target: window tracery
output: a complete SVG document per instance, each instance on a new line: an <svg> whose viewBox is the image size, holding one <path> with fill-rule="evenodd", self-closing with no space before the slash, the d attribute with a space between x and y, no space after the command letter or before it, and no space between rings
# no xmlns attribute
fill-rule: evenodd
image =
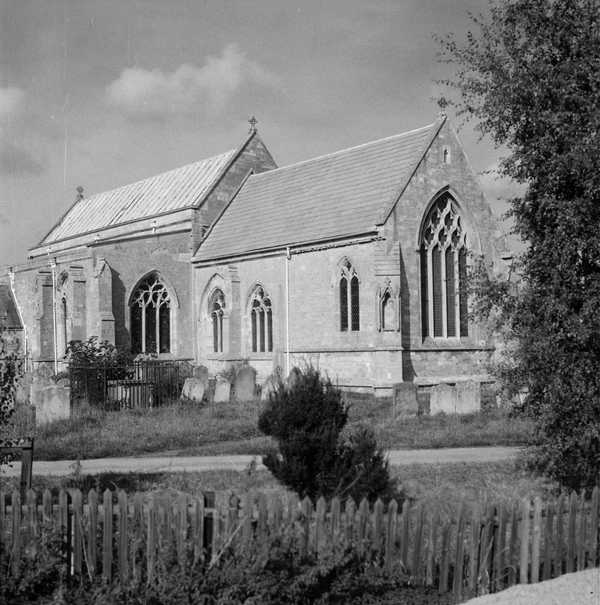
<svg viewBox="0 0 600 605"><path fill-rule="evenodd" d="M467 248L466 235L456 201L449 194L445 194L434 203L426 218L422 232L420 250L421 280L422 330L423 337L431 336L445 338L468 336L468 316L466 292L467 264Z"/></svg>
<svg viewBox="0 0 600 605"><path fill-rule="evenodd" d="M209 302L209 313L211 318L213 335L213 352L218 353L223 352L223 321L225 306L225 298L223 293L220 289L216 289L211 296Z"/></svg>
<svg viewBox="0 0 600 605"><path fill-rule="evenodd" d="M250 305L252 352L273 352L273 328L272 307L270 299L262 287L258 286L255 290L252 296Z"/></svg>
<svg viewBox="0 0 600 605"><path fill-rule="evenodd" d="M340 324L340 331L346 331L350 328L351 331L360 331L360 308L359 281L357 273L353 267L349 260L345 259L341 267L341 275L339 283Z"/></svg>
<svg viewBox="0 0 600 605"><path fill-rule="evenodd" d="M167 290L157 273L152 273L140 282L132 295L130 305L131 321L130 325L131 329L132 352L149 354L166 353L170 352L171 344L170 323L171 301Z"/></svg>

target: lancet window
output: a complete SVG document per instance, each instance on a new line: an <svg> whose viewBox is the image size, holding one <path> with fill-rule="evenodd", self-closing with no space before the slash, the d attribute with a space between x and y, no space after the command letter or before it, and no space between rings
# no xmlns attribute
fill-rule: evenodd
<svg viewBox="0 0 600 605"><path fill-rule="evenodd" d="M152 273L141 281L132 295L130 306L132 352L149 354L166 353L170 352L171 344L170 324L171 302L169 294L164 284L156 273Z"/></svg>
<svg viewBox="0 0 600 605"><path fill-rule="evenodd" d="M223 352L223 321L225 306L225 298L223 293L220 289L216 289L212 294L209 301L209 312L212 324L213 342L213 352L218 353Z"/></svg>
<svg viewBox="0 0 600 605"><path fill-rule="evenodd" d="M252 296L250 305L251 325L252 352L273 352L273 326L272 307L270 299L262 287L257 287Z"/></svg>
<svg viewBox="0 0 600 605"><path fill-rule="evenodd" d="M340 331L346 331L350 328L351 332L360 330L359 284L358 275L350 262L346 258L342 265L339 286L340 322Z"/></svg>

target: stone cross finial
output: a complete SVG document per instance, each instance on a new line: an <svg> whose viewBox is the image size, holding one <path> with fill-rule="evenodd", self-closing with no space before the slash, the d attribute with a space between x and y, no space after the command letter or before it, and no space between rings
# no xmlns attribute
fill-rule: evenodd
<svg viewBox="0 0 600 605"><path fill-rule="evenodd" d="M448 102L443 96L439 98L437 103L440 109L439 113L440 117L446 117L446 107L448 106Z"/></svg>
<svg viewBox="0 0 600 605"><path fill-rule="evenodd" d="M80 200L84 198L84 188L80 185L81 186L77 186L76 189L77 194L76 196L77 200Z"/></svg>
<svg viewBox="0 0 600 605"><path fill-rule="evenodd" d="M254 115L248 120L248 121L250 125L249 133L253 133L257 131L256 125L258 122Z"/></svg>

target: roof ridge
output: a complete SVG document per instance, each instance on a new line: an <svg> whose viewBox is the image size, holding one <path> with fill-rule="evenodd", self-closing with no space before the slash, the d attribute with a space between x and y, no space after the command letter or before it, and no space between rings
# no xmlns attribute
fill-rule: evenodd
<svg viewBox="0 0 600 605"><path fill-rule="evenodd" d="M283 166L267 171L252 175L253 180L263 175L278 173L287 169L290 169L305 164L318 161L344 153L380 143L400 137L409 135L421 131L429 130L438 124L440 122L436 121L425 126L392 135L378 139L373 140L363 143L324 154L311 158Z"/></svg>
<svg viewBox="0 0 600 605"><path fill-rule="evenodd" d="M202 159L187 163L177 167L155 174L133 181L125 183L122 185L96 192L75 202L77 203L83 201L90 200L99 195L106 194L151 180L192 166L229 155L237 152L239 148L234 148L225 152Z"/></svg>

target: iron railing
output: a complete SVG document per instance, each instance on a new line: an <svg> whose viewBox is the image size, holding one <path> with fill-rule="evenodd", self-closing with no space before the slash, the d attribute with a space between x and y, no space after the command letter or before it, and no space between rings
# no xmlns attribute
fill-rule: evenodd
<svg viewBox="0 0 600 605"><path fill-rule="evenodd" d="M193 375L192 365L186 360L142 360L124 364L103 364L83 365L70 363L68 373L71 390L71 410L75 411L87 407L95 407L107 410L115 410L131 408L145 408L172 404L179 400L185 379Z"/></svg>

